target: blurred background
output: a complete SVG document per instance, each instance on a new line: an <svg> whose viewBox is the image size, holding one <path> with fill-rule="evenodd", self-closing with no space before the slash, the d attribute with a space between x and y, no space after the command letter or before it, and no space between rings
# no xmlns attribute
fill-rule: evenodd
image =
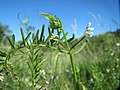
<svg viewBox="0 0 120 90"><path fill-rule="evenodd" d="M1 10L0 19L0 26L7 26L8 31L5 30L4 33L7 34L14 33L16 36L16 41L22 40L21 39L19 29L19 28L23 26L19 23L18 16L19 13L19 17L22 22L28 18L29 20L29 26L34 26L34 30L36 30L39 28L41 28L42 24L44 24L48 25L48 21L41 16L37 11L41 11L44 12L58 16L61 20L63 24L63 26L66 32L70 32L69 33L68 37L71 37L73 32L74 33L76 34L76 38L78 38L82 36L88 23L88 22L92 22L92 26L95 28L94 33L94 35L104 33L108 31L113 31L120 27L120 9L119 11L120 5L119 6L120 0L51 0L27 0L0 0L0 12ZM2 39L2 35L1 37L0 41Z"/></svg>

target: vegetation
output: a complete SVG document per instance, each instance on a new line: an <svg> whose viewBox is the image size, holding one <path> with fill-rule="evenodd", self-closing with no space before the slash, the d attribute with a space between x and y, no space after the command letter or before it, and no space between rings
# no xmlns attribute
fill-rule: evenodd
<svg viewBox="0 0 120 90"><path fill-rule="evenodd" d="M12 31L8 29L10 28L6 25L4 25L0 23L0 44L3 43L3 44L7 44L7 38L5 37L9 36L9 35L11 32Z"/></svg>
<svg viewBox="0 0 120 90"><path fill-rule="evenodd" d="M93 28L91 28L91 23L88 24L86 28L85 32L81 38L77 39L75 39L75 35L73 34L74 35L70 38L66 38L68 33L65 33L60 20L58 17L46 13L40 12L38 12L42 15L47 19L49 20L50 24L48 28L48 35L46 38L44 34L45 29L45 25L43 25L42 29L37 31L36 33L28 32L27 36L24 36L23 30L24 29L20 28L22 40L21 42L15 42L15 36L13 33L12 38L7 37L11 47L11 49L0 49L0 89L3 90L116 90L120 83L119 78L120 80L120 57L120 39L119 41L120 33L119 35L120 29L118 29L114 32L108 32L104 34L100 35L97 35L90 38L89 36L92 36L92 32Z"/></svg>

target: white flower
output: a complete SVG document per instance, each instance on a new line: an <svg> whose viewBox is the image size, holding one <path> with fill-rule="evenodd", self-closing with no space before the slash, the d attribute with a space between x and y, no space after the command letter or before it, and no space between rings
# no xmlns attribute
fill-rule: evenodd
<svg viewBox="0 0 120 90"><path fill-rule="evenodd" d="M90 27L92 23L90 21L88 24L88 27Z"/></svg>
<svg viewBox="0 0 120 90"><path fill-rule="evenodd" d="M89 30L94 30L94 28L89 28Z"/></svg>
<svg viewBox="0 0 120 90"><path fill-rule="evenodd" d="M40 73L41 75L45 75L46 74L44 70L40 70Z"/></svg>
<svg viewBox="0 0 120 90"><path fill-rule="evenodd" d="M54 79L54 75L51 75L51 79Z"/></svg>
<svg viewBox="0 0 120 90"><path fill-rule="evenodd" d="M59 36L57 35L55 36L52 32L51 35L50 40L56 40L56 42L59 38Z"/></svg>
<svg viewBox="0 0 120 90"><path fill-rule="evenodd" d="M93 36L93 32L86 31L86 34L91 37Z"/></svg>
<svg viewBox="0 0 120 90"><path fill-rule="evenodd" d="M0 76L0 81L3 81L4 77L2 76Z"/></svg>
<svg viewBox="0 0 120 90"><path fill-rule="evenodd" d="M114 54L114 52L112 52L111 55L112 57Z"/></svg>
<svg viewBox="0 0 120 90"><path fill-rule="evenodd" d="M110 69L106 69L107 73L111 72L110 71Z"/></svg>
<svg viewBox="0 0 120 90"><path fill-rule="evenodd" d="M86 28L85 35L88 36L92 37L93 36L93 32L89 32L92 30L93 30L95 29L90 27L92 23L90 22L89 22Z"/></svg>
<svg viewBox="0 0 120 90"><path fill-rule="evenodd" d="M28 17L26 17L26 18L23 22L26 26L28 23Z"/></svg>
<svg viewBox="0 0 120 90"><path fill-rule="evenodd" d="M66 68L66 72L69 72L68 68L67 70Z"/></svg>
<svg viewBox="0 0 120 90"><path fill-rule="evenodd" d="M93 78L91 78L90 81L93 82Z"/></svg>
<svg viewBox="0 0 120 90"><path fill-rule="evenodd" d="M117 57L116 61L118 62L119 60Z"/></svg>
<svg viewBox="0 0 120 90"><path fill-rule="evenodd" d="M116 46L120 46L120 43L116 43Z"/></svg>

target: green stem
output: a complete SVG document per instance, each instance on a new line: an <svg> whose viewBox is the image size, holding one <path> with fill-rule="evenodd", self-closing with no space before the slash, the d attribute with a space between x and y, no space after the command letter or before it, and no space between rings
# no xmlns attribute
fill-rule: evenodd
<svg viewBox="0 0 120 90"><path fill-rule="evenodd" d="M32 68L31 67L32 71L31 69L32 77L32 90L35 90L34 83L34 74L35 76L34 71L34 47L31 47L31 56L32 56L31 60Z"/></svg>
<svg viewBox="0 0 120 90"><path fill-rule="evenodd" d="M72 69L74 76L75 83L77 83L77 78L75 66L73 56L71 52L69 52L69 54L71 62Z"/></svg>
<svg viewBox="0 0 120 90"><path fill-rule="evenodd" d="M69 50L69 54L71 62L72 69L74 77L75 86L75 90L80 90L77 77L76 72L75 64L74 63L73 55Z"/></svg>
<svg viewBox="0 0 120 90"><path fill-rule="evenodd" d="M65 42L65 43L68 49L69 51L70 49L70 47L67 41L65 33L63 29L62 30L64 36Z"/></svg>

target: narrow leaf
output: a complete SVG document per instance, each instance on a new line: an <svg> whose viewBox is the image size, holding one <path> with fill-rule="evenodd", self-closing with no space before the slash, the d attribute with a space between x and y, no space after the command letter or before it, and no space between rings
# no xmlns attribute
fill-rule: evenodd
<svg viewBox="0 0 120 90"><path fill-rule="evenodd" d="M74 41L75 35L75 34L73 34L73 36L66 41L70 43L73 39Z"/></svg>
<svg viewBox="0 0 120 90"><path fill-rule="evenodd" d="M37 71L34 77L35 80L40 73L38 72Z"/></svg>
<svg viewBox="0 0 120 90"><path fill-rule="evenodd" d="M54 33L54 29L52 29L52 33Z"/></svg>
<svg viewBox="0 0 120 90"><path fill-rule="evenodd" d="M44 32L45 24L44 26L43 24L41 33L40 38L41 43L42 41Z"/></svg>
<svg viewBox="0 0 120 90"><path fill-rule="evenodd" d="M48 26L48 30L49 36L46 38L45 43L46 44L50 45L49 44L50 36L51 36L50 29Z"/></svg>
<svg viewBox="0 0 120 90"><path fill-rule="evenodd" d="M39 29L36 33L35 37L34 37L33 41L35 44L35 40L37 44L38 41Z"/></svg>
<svg viewBox="0 0 120 90"><path fill-rule="evenodd" d="M65 50L67 50L67 49L64 44L60 41L58 41L60 46L63 46L61 47Z"/></svg>
<svg viewBox="0 0 120 90"><path fill-rule="evenodd" d="M51 35L50 28L51 27L48 27L48 31L49 35Z"/></svg>
<svg viewBox="0 0 120 90"><path fill-rule="evenodd" d="M0 64L4 64L5 62L5 60L0 59Z"/></svg>
<svg viewBox="0 0 120 90"><path fill-rule="evenodd" d="M74 53L76 54L80 52L85 46L87 43L87 41L86 41L79 47L78 47L76 52Z"/></svg>
<svg viewBox="0 0 120 90"><path fill-rule="evenodd" d="M0 56L2 57L6 57L7 55L7 54L1 51L0 52Z"/></svg>
<svg viewBox="0 0 120 90"><path fill-rule="evenodd" d="M15 44L15 35L13 33L12 38L12 43Z"/></svg>
<svg viewBox="0 0 120 90"><path fill-rule="evenodd" d="M32 69L29 63L27 62L29 68L32 73Z"/></svg>
<svg viewBox="0 0 120 90"><path fill-rule="evenodd" d="M0 62L3 62L5 60L0 59Z"/></svg>
<svg viewBox="0 0 120 90"><path fill-rule="evenodd" d="M34 59L34 61L36 61L38 57L38 54L37 54Z"/></svg>
<svg viewBox="0 0 120 90"><path fill-rule="evenodd" d="M83 40L84 40L86 36L84 36L78 40L70 49L71 50Z"/></svg>
<svg viewBox="0 0 120 90"><path fill-rule="evenodd" d="M64 35L63 36L60 40L62 41L66 38L63 37L66 37L68 34L68 32Z"/></svg>
<svg viewBox="0 0 120 90"><path fill-rule="evenodd" d="M32 38L33 42L30 43L34 43L34 33L32 33Z"/></svg>
<svg viewBox="0 0 120 90"><path fill-rule="evenodd" d="M8 36L7 38L12 48L15 49L15 47L13 43L12 42Z"/></svg>
<svg viewBox="0 0 120 90"><path fill-rule="evenodd" d="M31 34L31 32L30 32L25 39L25 42L27 42Z"/></svg>
<svg viewBox="0 0 120 90"><path fill-rule="evenodd" d="M22 28L20 28L22 39L24 47L25 45L25 41L24 34Z"/></svg>

